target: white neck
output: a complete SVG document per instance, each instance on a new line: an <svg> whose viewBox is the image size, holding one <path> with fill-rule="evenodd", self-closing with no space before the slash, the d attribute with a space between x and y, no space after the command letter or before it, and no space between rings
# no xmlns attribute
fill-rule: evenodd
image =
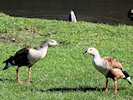
<svg viewBox="0 0 133 100"><path fill-rule="evenodd" d="M93 54L94 58L95 59L101 59L101 57L99 53L100 52L96 52L94 56Z"/></svg>
<svg viewBox="0 0 133 100"><path fill-rule="evenodd" d="M29 51L28 58L30 63L32 64L36 62L40 59L42 59L46 56L48 47L48 45L43 45L43 46L38 49L38 50L31 48Z"/></svg>
<svg viewBox="0 0 133 100"><path fill-rule="evenodd" d="M41 59L42 58L47 54L48 45L46 45L38 49L38 50L42 55Z"/></svg>
<svg viewBox="0 0 133 100"><path fill-rule="evenodd" d="M94 54L94 58L93 62L94 60L94 65L96 69L102 73L102 74L106 76L107 75L109 70L109 66L106 60L102 59L99 53L99 51L95 56Z"/></svg>
<svg viewBox="0 0 133 100"><path fill-rule="evenodd" d="M94 64L99 65L99 63L100 63L102 59L98 51L97 53L94 54L96 55L93 55Z"/></svg>

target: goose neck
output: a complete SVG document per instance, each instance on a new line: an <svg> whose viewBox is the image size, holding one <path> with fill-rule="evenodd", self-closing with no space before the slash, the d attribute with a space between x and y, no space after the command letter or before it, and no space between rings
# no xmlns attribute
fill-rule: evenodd
<svg viewBox="0 0 133 100"><path fill-rule="evenodd" d="M101 59L101 57L99 53L98 53L93 56L95 60L96 59Z"/></svg>
<svg viewBox="0 0 133 100"><path fill-rule="evenodd" d="M39 51L47 51L48 47L48 45L44 45L44 46L39 48Z"/></svg>

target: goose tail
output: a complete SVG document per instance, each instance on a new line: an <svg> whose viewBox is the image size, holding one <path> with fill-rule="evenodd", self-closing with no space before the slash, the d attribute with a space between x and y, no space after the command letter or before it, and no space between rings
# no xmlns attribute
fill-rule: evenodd
<svg viewBox="0 0 133 100"><path fill-rule="evenodd" d="M128 73L129 72L123 71L122 71L125 76L125 78L128 82L131 86L132 84L131 78Z"/></svg>
<svg viewBox="0 0 133 100"><path fill-rule="evenodd" d="M131 86L132 84L131 77L127 77L126 79Z"/></svg>
<svg viewBox="0 0 133 100"><path fill-rule="evenodd" d="M3 70L9 69L8 68L13 65L13 56L10 57L10 58L4 61L3 60L3 64L5 64L5 68L4 66Z"/></svg>

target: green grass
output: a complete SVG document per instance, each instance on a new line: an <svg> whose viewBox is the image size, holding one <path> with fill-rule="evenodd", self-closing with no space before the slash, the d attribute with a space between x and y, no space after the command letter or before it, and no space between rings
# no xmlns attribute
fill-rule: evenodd
<svg viewBox="0 0 133 100"><path fill-rule="evenodd" d="M0 63L0 99L3 100L26 100L47 100L45 99L54 100L87 100L85 99L92 100L125 100L123 99L132 100L133 98L133 86L131 86L124 80L118 80L119 88L118 95L114 95L113 82L110 78L109 83L109 92L107 95L102 89L105 85L105 80L104 76L95 69L92 64L92 55L83 55L82 53L89 47L96 47L100 52L102 56L106 55L110 55L119 59L125 67L125 68L129 73L132 78L133 76L133 26L121 25L115 26L104 24L98 23L100 24L85 22L71 23L69 22L52 20L23 18L11 17L7 15L1 13L0 16ZM47 56L42 60L33 65L31 75L32 83L28 84L25 81L22 86L18 84L15 79L15 71L16 67L12 67L5 71L1 71L3 67L2 62L10 56L14 54L19 49L29 45L37 47L45 38L57 40L61 45L57 47L49 47ZM20 79L27 79L27 67L20 67Z"/></svg>

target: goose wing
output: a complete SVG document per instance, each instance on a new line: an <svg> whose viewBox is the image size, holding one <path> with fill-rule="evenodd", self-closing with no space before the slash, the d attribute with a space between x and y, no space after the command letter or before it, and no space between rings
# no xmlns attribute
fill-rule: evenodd
<svg viewBox="0 0 133 100"><path fill-rule="evenodd" d="M120 68L118 69L124 70L124 68L120 62L116 59L108 56L106 56L102 58L107 61L111 67L116 68Z"/></svg>
<svg viewBox="0 0 133 100"><path fill-rule="evenodd" d="M14 62L18 65L19 64L23 65L27 65L28 63L27 54L28 56L29 50L31 47L26 47L24 48L23 48L16 52L16 54L14 56Z"/></svg>
<svg viewBox="0 0 133 100"><path fill-rule="evenodd" d="M10 57L6 60L2 63L11 63L9 64L14 65L21 66L29 64L28 63L27 55L28 55L30 47L27 47L23 48L16 52L15 55L14 55ZM6 64L6 66L7 66L7 65Z"/></svg>

